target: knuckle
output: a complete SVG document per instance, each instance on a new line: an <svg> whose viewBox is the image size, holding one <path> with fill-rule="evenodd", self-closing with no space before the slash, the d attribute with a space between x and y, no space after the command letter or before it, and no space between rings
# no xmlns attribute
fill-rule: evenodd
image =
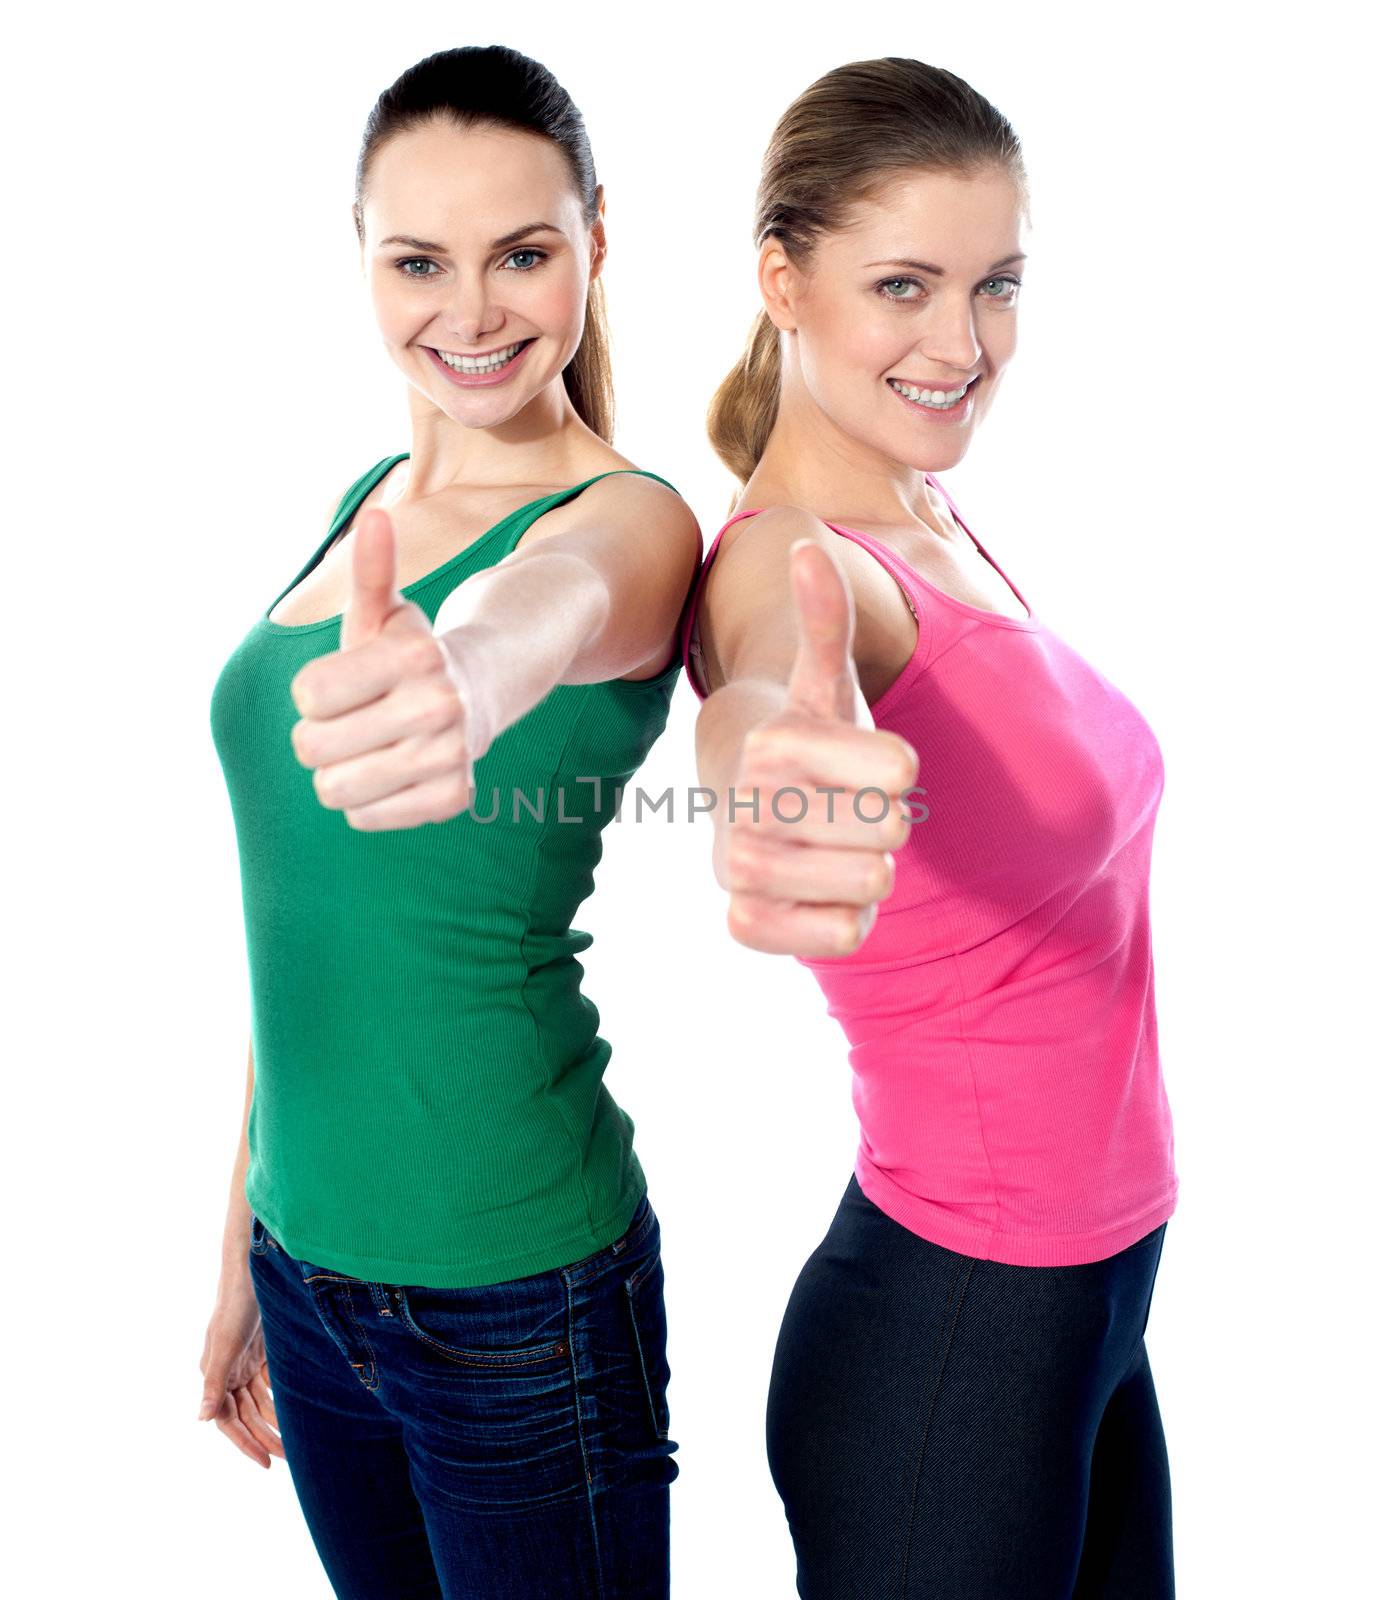
<svg viewBox="0 0 1390 1600"><path fill-rule="evenodd" d="M450 721L463 721L463 702L457 689L447 676L441 675L433 681L433 692L437 704L442 714L446 715Z"/></svg>
<svg viewBox="0 0 1390 1600"><path fill-rule="evenodd" d="M900 777L898 781L898 788L908 788L914 783L919 771L920 761L917 751L907 740L895 734L891 736L895 742L900 759Z"/></svg>
<svg viewBox="0 0 1390 1600"><path fill-rule="evenodd" d="M307 721L302 720L295 723L291 731L291 745L296 758L305 766L317 765L315 757L317 742L313 729Z"/></svg>
<svg viewBox="0 0 1390 1600"><path fill-rule="evenodd" d="M736 891L751 889L755 881L761 856L754 839L745 833L730 840L726 853L726 867L729 880L727 887Z"/></svg>
<svg viewBox="0 0 1390 1600"><path fill-rule="evenodd" d="M878 902L890 893L894 879L892 858L885 854L878 854L868 861L863 886L863 899L868 902Z"/></svg>
<svg viewBox="0 0 1390 1600"><path fill-rule="evenodd" d="M403 643L404 659L409 670L417 674L424 675L442 671L443 663L442 649L436 636L432 633L417 635Z"/></svg>
<svg viewBox="0 0 1390 1600"><path fill-rule="evenodd" d="M896 863L892 855L885 853L881 858L881 872L880 877L881 887L875 896L876 900L887 898L892 892L895 885L896 875Z"/></svg>
<svg viewBox="0 0 1390 1600"><path fill-rule="evenodd" d="M794 736L790 730L774 725L764 724L750 731L744 742L744 756L747 769L754 774L765 774L785 763L790 755Z"/></svg>
<svg viewBox="0 0 1390 1600"><path fill-rule="evenodd" d="M295 676L290 685L290 693L293 704L302 717L312 716L315 708L314 681L306 676L306 669Z"/></svg>
<svg viewBox="0 0 1390 1600"><path fill-rule="evenodd" d="M755 933L760 923L754 906L749 897L736 893L731 897L727 915L727 926L734 938L740 942L747 942Z"/></svg>
<svg viewBox="0 0 1390 1600"><path fill-rule="evenodd" d="M468 739L461 721L444 731L438 742L438 753L441 763L448 768L464 765L468 759Z"/></svg>

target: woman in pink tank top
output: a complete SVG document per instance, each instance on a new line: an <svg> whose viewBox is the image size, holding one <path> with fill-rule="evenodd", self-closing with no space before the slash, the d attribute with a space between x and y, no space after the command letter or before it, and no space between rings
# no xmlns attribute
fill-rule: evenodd
<svg viewBox="0 0 1390 1600"><path fill-rule="evenodd" d="M795 955L813 971L847 1036L861 1138L850 1183L828 1233L797 1279L774 1359L768 1414L768 1456L797 1551L799 1593L828 1600L888 1597L1167 1597L1174 1589L1167 1453L1143 1337L1165 1228L1177 1200L1172 1131L1157 1049L1148 895L1151 843L1164 772L1155 738L1135 707L1042 621L972 533L935 474L961 460L1014 350L1028 194L1017 139L1005 118L959 77L910 59L857 62L824 75L782 115L764 161L755 232L763 313L710 409L710 438L744 487L707 556L685 626L687 671L703 703L697 728L701 782L717 793L715 865L734 935L752 948Z"/></svg>

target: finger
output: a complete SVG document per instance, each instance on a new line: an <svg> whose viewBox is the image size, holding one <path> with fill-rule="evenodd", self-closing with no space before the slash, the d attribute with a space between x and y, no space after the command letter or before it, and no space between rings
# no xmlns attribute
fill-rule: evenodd
<svg viewBox="0 0 1390 1600"><path fill-rule="evenodd" d="M840 786L848 790L878 788L896 796L912 786L918 774L918 753L908 741L892 731L822 721L794 714L774 718L747 731L740 750L739 780L761 783L810 779L819 784Z"/></svg>
<svg viewBox="0 0 1390 1600"><path fill-rule="evenodd" d="M283 1446L278 1435L263 1418L248 1386L243 1386L235 1391L236 1406L239 1419L254 1439L271 1455L284 1456Z"/></svg>
<svg viewBox="0 0 1390 1600"><path fill-rule="evenodd" d="M269 1385L269 1376L267 1363L263 1363L257 1375L251 1379L249 1385L261 1413L277 1431L279 1427L272 1391Z"/></svg>
<svg viewBox="0 0 1390 1600"><path fill-rule="evenodd" d="M473 797L471 765L449 775L413 785L387 797L344 812L345 819L353 828L368 831L419 826L425 823L448 821L464 812L471 804Z"/></svg>
<svg viewBox="0 0 1390 1600"><path fill-rule="evenodd" d="M226 1397L226 1386L231 1360L219 1350L209 1355L207 1368L204 1374L204 1382L198 1417L200 1421L211 1419L222 1410Z"/></svg>
<svg viewBox="0 0 1390 1600"><path fill-rule="evenodd" d="M853 723L857 680L850 651L853 625L852 601L847 585L834 559L812 539L795 541L790 552L793 597L797 629L797 648L787 690L787 704L817 718Z"/></svg>
<svg viewBox="0 0 1390 1600"><path fill-rule="evenodd" d="M346 811L364 808L408 789L468 769L468 745L461 722L441 735L407 738L368 754L316 768L312 780L320 803L327 808Z"/></svg>
<svg viewBox="0 0 1390 1600"><path fill-rule="evenodd" d="M892 855L884 851L811 847L737 828L728 835L723 871L715 873L721 886L734 892L802 903L868 906L883 900L892 890L895 869Z"/></svg>
<svg viewBox="0 0 1390 1600"><path fill-rule="evenodd" d="M734 789L731 795L728 820L729 836L745 831L761 836L780 838L791 844L863 851L897 851L909 840L914 819L908 801L877 789L845 789L832 786L768 785Z"/></svg>
<svg viewBox="0 0 1390 1600"><path fill-rule="evenodd" d="M427 627L407 634L382 633L355 649L330 652L307 663L290 682L291 697L301 716L325 720L373 701L402 682L435 675L447 676L443 647Z"/></svg>
<svg viewBox="0 0 1390 1600"><path fill-rule="evenodd" d="M361 516L354 531L350 588L340 627L340 650L355 649L378 634L392 610L402 602L396 588L396 556L394 528L389 513L379 507L372 507Z"/></svg>
<svg viewBox="0 0 1390 1600"><path fill-rule="evenodd" d="M400 682L395 688L362 706L333 717L300 719L291 730L291 743L297 759L306 767L323 767L378 750L408 738L429 738L464 726L464 707L456 687L442 673Z"/></svg>
<svg viewBox="0 0 1390 1600"><path fill-rule="evenodd" d="M239 1419L229 1398L228 1403L228 1416L218 1416L217 1421L217 1428L228 1438L246 1455L263 1467L270 1468L270 1455L252 1436Z"/></svg>
<svg viewBox="0 0 1390 1600"><path fill-rule="evenodd" d="M808 905L751 895L732 895L726 923L736 941L766 953L795 955L811 959L831 959L851 953L866 939L876 917L876 907L832 905Z"/></svg>

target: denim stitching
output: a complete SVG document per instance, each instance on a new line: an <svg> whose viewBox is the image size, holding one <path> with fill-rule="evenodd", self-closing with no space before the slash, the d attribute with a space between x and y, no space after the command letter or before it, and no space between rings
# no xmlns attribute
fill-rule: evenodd
<svg viewBox="0 0 1390 1600"><path fill-rule="evenodd" d="M472 1351L449 1345L431 1335L418 1325L410 1311L407 1293L403 1289L397 1303L402 1320L413 1335L448 1359L459 1364L491 1369L510 1368L536 1364L553 1359L566 1353L567 1341L550 1341L543 1346L526 1347L518 1350Z"/></svg>
<svg viewBox="0 0 1390 1600"><path fill-rule="evenodd" d="M357 1329L369 1358L368 1375L363 1381L369 1390L376 1391L378 1384L377 1363L374 1351L366 1337L365 1331L356 1316L353 1306L351 1288L340 1291L340 1298L348 1318ZM362 1363L349 1363L355 1367L361 1369Z"/></svg>
<svg viewBox="0 0 1390 1600"><path fill-rule="evenodd" d="M603 1600L605 1589L601 1542L597 1525L592 1476L581 1408L579 1376L575 1351L573 1287L566 1278L567 1327L575 1411L576 1430L585 1477L590 1523L593 1541L598 1600Z"/></svg>
<svg viewBox="0 0 1390 1600"><path fill-rule="evenodd" d="M627 1300L634 1336L638 1364L647 1397L650 1417L656 1437L662 1441L668 1437L669 1429L663 1431L658 1416L658 1411L652 1388L645 1349L637 1319L635 1294L650 1273L657 1257L647 1267L626 1281Z"/></svg>

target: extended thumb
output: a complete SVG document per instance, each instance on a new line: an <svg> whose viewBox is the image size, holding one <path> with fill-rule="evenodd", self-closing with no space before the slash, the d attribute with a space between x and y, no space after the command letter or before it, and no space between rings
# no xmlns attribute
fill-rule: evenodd
<svg viewBox="0 0 1390 1600"><path fill-rule="evenodd" d="M390 514L378 506L364 512L355 530L349 597L343 616L340 645L345 649L365 643L380 631L387 618L400 602L396 587L396 542Z"/></svg>
<svg viewBox="0 0 1390 1600"><path fill-rule="evenodd" d="M827 719L854 721L855 680L851 652L853 624L852 601L848 586L835 560L811 538L795 541L790 554L793 595L799 643L788 683L788 706Z"/></svg>

